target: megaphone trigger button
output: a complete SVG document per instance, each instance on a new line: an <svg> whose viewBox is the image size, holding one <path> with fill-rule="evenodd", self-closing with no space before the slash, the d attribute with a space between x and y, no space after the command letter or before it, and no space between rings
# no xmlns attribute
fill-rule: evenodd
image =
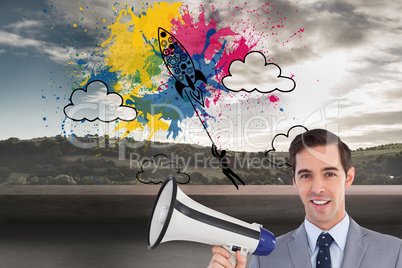
<svg viewBox="0 0 402 268"><path fill-rule="evenodd" d="M232 251L237 252L235 251L240 251L241 249L241 247L233 245L232 247Z"/></svg>

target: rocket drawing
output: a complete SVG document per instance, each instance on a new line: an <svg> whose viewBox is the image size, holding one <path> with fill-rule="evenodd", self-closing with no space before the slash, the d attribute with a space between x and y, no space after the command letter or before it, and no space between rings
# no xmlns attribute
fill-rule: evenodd
<svg viewBox="0 0 402 268"><path fill-rule="evenodd" d="M158 36L159 46L162 56L164 62L172 76L176 79L175 87L180 96L183 98L183 90L186 88L190 88L187 91L191 97L203 107L204 107L204 99L202 91L200 88L195 86L196 81L200 80L206 83L206 79L204 75L201 71L195 69L193 61L185 48L173 35L164 29L159 27L158 32Z"/></svg>
<svg viewBox="0 0 402 268"><path fill-rule="evenodd" d="M163 60L169 71L176 80L175 86L178 93L183 99L184 94L187 96L192 106L212 143L211 151L214 157L218 159L224 174L238 190L238 186L235 179L239 180L244 186L245 184L238 175L232 171L229 165L229 161L226 157L226 152L224 149L220 154L206 126L192 100L192 99L199 103L204 109L204 97L201 89L195 85L198 80L207 83L204 75L200 70L196 70L193 62L185 47L171 34L159 26L158 33L158 38L159 46Z"/></svg>

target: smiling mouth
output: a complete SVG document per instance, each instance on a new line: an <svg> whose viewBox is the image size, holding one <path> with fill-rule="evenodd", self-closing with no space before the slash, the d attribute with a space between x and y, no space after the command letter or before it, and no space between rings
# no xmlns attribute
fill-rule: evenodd
<svg viewBox="0 0 402 268"><path fill-rule="evenodd" d="M326 201L312 200L311 202L315 204L316 205L325 205L329 203L331 201Z"/></svg>

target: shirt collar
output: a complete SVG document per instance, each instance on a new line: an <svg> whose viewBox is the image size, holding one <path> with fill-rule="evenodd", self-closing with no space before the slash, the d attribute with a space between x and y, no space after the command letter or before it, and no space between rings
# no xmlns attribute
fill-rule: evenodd
<svg viewBox="0 0 402 268"><path fill-rule="evenodd" d="M348 214L346 213L345 217L336 225L328 231L324 231L319 228L310 222L305 218L304 224L307 235L310 252L314 253L317 245L316 244L318 236L323 232L328 232L333 237L336 244L340 249L343 253L346 243L349 228L350 220Z"/></svg>

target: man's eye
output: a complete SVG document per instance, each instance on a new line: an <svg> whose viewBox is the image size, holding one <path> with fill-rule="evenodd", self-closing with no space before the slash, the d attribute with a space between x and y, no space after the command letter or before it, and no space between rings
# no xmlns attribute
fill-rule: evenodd
<svg viewBox="0 0 402 268"><path fill-rule="evenodd" d="M328 178L329 177L333 177L337 175L336 174L331 172L332 173L327 173Z"/></svg>
<svg viewBox="0 0 402 268"><path fill-rule="evenodd" d="M303 179L309 178L312 176L309 174L303 174L299 177Z"/></svg>

